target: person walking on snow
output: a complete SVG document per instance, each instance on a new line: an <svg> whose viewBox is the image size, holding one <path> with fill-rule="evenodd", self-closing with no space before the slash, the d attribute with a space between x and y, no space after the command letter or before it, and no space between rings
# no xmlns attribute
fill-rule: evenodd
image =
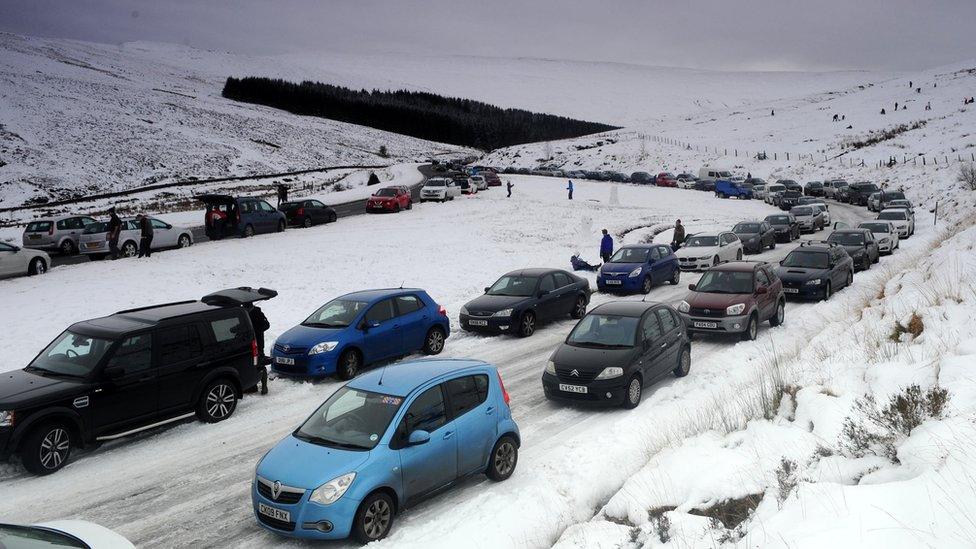
<svg viewBox="0 0 976 549"><path fill-rule="evenodd" d="M115 208L111 207L109 210L110 218L108 225L108 239L111 258L114 260L118 259L119 253L118 243L122 226L121 220L117 214Z"/></svg>
<svg viewBox="0 0 976 549"><path fill-rule="evenodd" d="M568 199L571 200L573 199L573 195L574 185L571 179L570 181L569 179L567 188L568 194Z"/></svg>
<svg viewBox="0 0 976 549"><path fill-rule="evenodd" d="M140 237L140 247L138 255L139 258L151 256L151 245L154 234L153 228L149 216L141 213L139 217Z"/></svg>
<svg viewBox="0 0 976 549"><path fill-rule="evenodd" d="M283 202L287 202L288 198L288 190L287 186L280 182L277 186L277 194L278 206L280 206Z"/></svg>
<svg viewBox="0 0 976 549"><path fill-rule="evenodd" d="M680 219L677 218L673 234L673 241L671 246L674 251L677 251L682 245L685 238L685 229L681 223Z"/></svg>
<svg viewBox="0 0 976 549"><path fill-rule="evenodd" d="M512 195L512 191L513 185L511 181L509 180L506 185L507 191L507 197L511 197Z"/></svg>
<svg viewBox="0 0 976 549"><path fill-rule="evenodd" d="M270 328L270 324L266 316L260 308L252 303L247 303L244 307L248 315L254 330L259 358L259 373L261 380L261 394L266 395L268 391L267 389L268 375L266 364L267 359L264 350L265 334L266 330Z"/></svg>
<svg viewBox="0 0 976 549"><path fill-rule="evenodd" d="M613 252L613 239L608 233L607 229L603 229L602 232L603 235L600 246L600 255L604 263L608 263Z"/></svg>

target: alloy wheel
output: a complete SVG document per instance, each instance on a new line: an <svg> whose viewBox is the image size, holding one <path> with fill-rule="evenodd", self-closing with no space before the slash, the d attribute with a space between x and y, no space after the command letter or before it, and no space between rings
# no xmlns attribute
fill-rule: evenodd
<svg viewBox="0 0 976 549"><path fill-rule="evenodd" d="M534 333L535 323L535 319L533 313L527 313L522 317L521 324L521 332L523 336L530 336Z"/></svg>
<svg viewBox="0 0 976 549"><path fill-rule="evenodd" d="M628 397L629 401L632 405L636 405L640 401L642 389L641 386L640 378L634 377L631 381L628 387Z"/></svg>
<svg viewBox="0 0 976 549"><path fill-rule="evenodd" d="M185 248L191 246L190 239L187 235L181 235L178 241L178 247L181 248Z"/></svg>
<svg viewBox="0 0 976 549"><path fill-rule="evenodd" d="M303 227L306 228L310 228L312 225L312 221L310 217L305 217L303 221Z"/></svg>
<svg viewBox="0 0 976 549"><path fill-rule="evenodd" d="M644 280L642 284L642 293L647 294L651 291L652 287L652 281L650 276L648 275Z"/></svg>
<svg viewBox="0 0 976 549"><path fill-rule="evenodd" d="M509 475L515 467L516 459L516 450L514 444L509 440L504 440L498 447L493 458L495 469L500 476L505 477Z"/></svg>
<svg viewBox="0 0 976 549"><path fill-rule="evenodd" d="M70 438L66 430L61 427L55 427L48 432L42 440L40 445L39 454L40 462L45 468L53 470L58 469L64 462L67 458L70 450Z"/></svg>
<svg viewBox="0 0 976 549"><path fill-rule="evenodd" d="M371 539L379 539L385 533L389 526L392 516L392 509L386 500L382 499L377 499L370 504L363 517L365 534Z"/></svg>
<svg viewBox="0 0 976 549"><path fill-rule="evenodd" d="M443 350L444 344L444 333L438 329L432 329L428 335L427 346L427 352L430 354L438 354Z"/></svg>
<svg viewBox="0 0 976 549"><path fill-rule="evenodd" d="M236 402L236 395L234 389L225 383L218 383L212 387L210 391L207 395L207 401L206 408L209 415L216 420L224 419L232 413Z"/></svg>
<svg viewBox="0 0 976 549"><path fill-rule="evenodd" d="M122 249L122 255L125 257L134 257L138 254L137 246L132 242L127 242Z"/></svg>
<svg viewBox="0 0 976 549"><path fill-rule="evenodd" d="M572 314L572 318L581 318L585 315L586 311L586 300L582 297L578 297Z"/></svg>

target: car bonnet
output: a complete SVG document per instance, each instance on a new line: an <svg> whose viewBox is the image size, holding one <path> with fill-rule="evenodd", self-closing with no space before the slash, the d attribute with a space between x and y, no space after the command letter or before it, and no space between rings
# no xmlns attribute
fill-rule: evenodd
<svg viewBox="0 0 976 549"><path fill-rule="evenodd" d="M273 447L262 459L256 471L257 475L273 482L278 481L285 485L312 490L337 477L354 471L369 459L370 455L378 449L360 451L332 448L303 441L290 434ZM384 433L377 433L381 438Z"/></svg>

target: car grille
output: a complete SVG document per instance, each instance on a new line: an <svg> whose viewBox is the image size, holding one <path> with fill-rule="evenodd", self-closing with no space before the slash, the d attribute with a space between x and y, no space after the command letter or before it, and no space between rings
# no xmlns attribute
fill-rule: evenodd
<svg viewBox="0 0 976 549"><path fill-rule="evenodd" d="M307 353L308 349L307 347L288 346L287 351L284 345L276 343L274 346L274 350L280 353L288 355L301 355Z"/></svg>
<svg viewBox="0 0 976 549"><path fill-rule="evenodd" d="M479 317L483 318L492 316L494 314L493 312L483 311L470 311L469 310L468 315L472 317Z"/></svg>
<svg viewBox="0 0 976 549"><path fill-rule="evenodd" d="M257 516L261 522L275 529L286 531L294 531L296 525L295 522L286 522L258 513Z"/></svg>
<svg viewBox="0 0 976 549"><path fill-rule="evenodd" d="M557 378L561 381L568 383L584 383L593 381L599 372L595 371L589 371L570 368L556 368ZM574 369L579 375L573 375Z"/></svg>
<svg viewBox="0 0 976 549"><path fill-rule="evenodd" d="M257 483L258 492L264 497L277 503L290 505L300 502L306 490L292 487L283 487L277 498L272 497L272 483L262 478L258 478Z"/></svg>
<svg viewBox="0 0 976 549"><path fill-rule="evenodd" d="M690 316L701 317L707 317L720 318L725 316L725 308L717 309L695 308L691 308L689 314Z"/></svg>

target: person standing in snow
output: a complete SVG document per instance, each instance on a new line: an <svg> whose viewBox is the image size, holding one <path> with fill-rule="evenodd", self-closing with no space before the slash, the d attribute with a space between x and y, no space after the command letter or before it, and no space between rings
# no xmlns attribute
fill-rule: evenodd
<svg viewBox="0 0 976 549"><path fill-rule="evenodd" d="M154 234L153 228L149 216L144 214L139 214L140 240L140 247L138 255L139 258L151 256L151 245Z"/></svg>
<svg viewBox="0 0 976 549"><path fill-rule="evenodd" d="M608 229L603 229L602 232L603 235L600 246L600 255L604 263L608 263L613 252L613 239L608 233Z"/></svg>
<svg viewBox="0 0 976 549"><path fill-rule="evenodd" d="M773 110L771 110L771 116L775 116L775 111Z"/></svg>
<svg viewBox="0 0 976 549"><path fill-rule="evenodd" d="M568 180L568 184L567 188L568 194L568 199L571 200L573 199L573 195L574 185L572 181L573 180Z"/></svg>
<svg viewBox="0 0 976 549"><path fill-rule="evenodd" d="M264 395L268 392L267 388L268 374L266 365L267 359L264 351L265 335L266 330L270 328L270 324L267 318L261 309L252 303L247 303L244 307L250 319L254 331L259 357L259 374L261 378L261 394Z"/></svg>
<svg viewBox="0 0 976 549"><path fill-rule="evenodd" d="M288 190L287 186L280 182L277 186L277 192L278 206L280 206L283 202L287 202L288 198Z"/></svg>
<svg viewBox="0 0 976 549"><path fill-rule="evenodd" d="M680 219L677 218L673 234L673 241L671 245L673 251L677 251L682 245L685 238L685 229L681 223Z"/></svg>
<svg viewBox="0 0 976 549"><path fill-rule="evenodd" d="M122 226L121 220L116 212L115 207L111 207L109 210L110 219L108 225L108 239L111 258L114 260L118 259L119 253L118 243Z"/></svg>
<svg viewBox="0 0 976 549"><path fill-rule="evenodd" d="M507 191L507 197L511 197L512 195L512 191L513 185L511 181L509 180L506 185Z"/></svg>
<svg viewBox="0 0 976 549"><path fill-rule="evenodd" d="M881 115L885 115L886 113L885 109L883 108L882 108L880 113Z"/></svg>

